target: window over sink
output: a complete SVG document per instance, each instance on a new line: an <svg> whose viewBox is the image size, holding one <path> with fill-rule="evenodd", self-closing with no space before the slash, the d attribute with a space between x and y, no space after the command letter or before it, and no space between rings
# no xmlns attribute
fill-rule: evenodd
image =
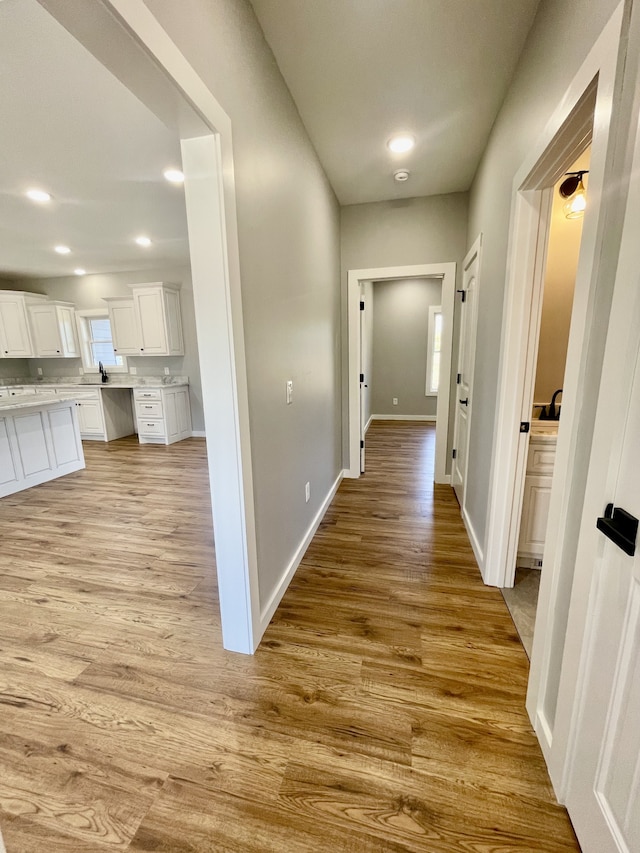
<svg viewBox="0 0 640 853"><path fill-rule="evenodd" d="M114 352L111 326L108 311L100 309L80 310L76 312L81 342L82 359L85 372L98 372L100 362L109 372L118 373L124 373L128 371L126 358Z"/></svg>

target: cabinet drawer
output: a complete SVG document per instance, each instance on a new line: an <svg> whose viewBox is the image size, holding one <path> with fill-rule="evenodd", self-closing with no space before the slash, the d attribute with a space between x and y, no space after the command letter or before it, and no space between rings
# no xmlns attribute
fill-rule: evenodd
<svg viewBox="0 0 640 853"><path fill-rule="evenodd" d="M152 436L165 437L165 423L163 419L154 420L143 418L138 418L138 423L137 421L139 435L144 436Z"/></svg>
<svg viewBox="0 0 640 853"><path fill-rule="evenodd" d="M136 414L138 419L153 418L163 418L163 406L161 401L154 401L136 400Z"/></svg>
<svg viewBox="0 0 640 853"><path fill-rule="evenodd" d="M134 398L136 401L151 400L162 400L162 393L160 389L134 389Z"/></svg>
<svg viewBox="0 0 640 853"><path fill-rule="evenodd" d="M555 462L555 446L541 445L530 444L527 463L527 474L545 474L552 475Z"/></svg>

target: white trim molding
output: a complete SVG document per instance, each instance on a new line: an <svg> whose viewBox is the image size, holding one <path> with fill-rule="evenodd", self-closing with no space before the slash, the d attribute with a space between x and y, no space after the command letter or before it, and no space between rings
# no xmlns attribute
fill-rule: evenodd
<svg viewBox="0 0 640 853"><path fill-rule="evenodd" d="M437 415L413 415L391 414L373 414L369 420L413 421L428 422L436 423Z"/></svg>
<svg viewBox="0 0 640 853"><path fill-rule="evenodd" d="M441 389L437 398L435 483L446 483L447 445L449 426L449 409L453 332L453 324L456 270L456 262L446 262L403 266L348 270L347 310L348 316L348 412L349 458L344 474L348 478L358 478L360 474L360 367L361 348L360 343L360 282L418 278L442 278L442 295L443 333L441 357Z"/></svg>
<svg viewBox="0 0 640 853"><path fill-rule="evenodd" d="M260 637L264 634L272 618L307 550L344 477L344 471L341 471L329 491L285 571L268 601L262 609L260 619Z"/></svg>

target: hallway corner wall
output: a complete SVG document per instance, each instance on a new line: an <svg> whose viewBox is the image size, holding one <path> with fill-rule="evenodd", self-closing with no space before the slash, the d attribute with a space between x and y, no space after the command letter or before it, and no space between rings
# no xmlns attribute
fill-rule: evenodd
<svg viewBox="0 0 640 853"><path fill-rule="evenodd" d="M265 615L283 593L296 564L297 555L342 470L341 445L339 227L339 205L248 0L144 0L148 8L223 107L232 122L234 169L247 371L260 607ZM293 380L293 404L286 405L286 381ZM305 483L310 482L310 502L305 502Z"/></svg>

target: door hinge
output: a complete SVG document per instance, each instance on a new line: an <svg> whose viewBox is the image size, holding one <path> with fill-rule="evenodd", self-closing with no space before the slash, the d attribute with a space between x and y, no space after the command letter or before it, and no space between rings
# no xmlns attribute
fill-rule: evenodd
<svg viewBox="0 0 640 853"><path fill-rule="evenodd" d="M362 372L360 375L360 382L363 383L364 383L364 375Z"/></svg>
<svg viewBox="0 0 640 853"><path fill-rule="evenodd" d="M360 443L360 448L363 449L364 449L364 440L361 440Z"/></svg>
<svg viewBox="0 0 640 853"><path fill-rule="evenodd" d="M452 451L452 459L456 459L457 457L457 451L458 450L454 449Z"/></svg>
<svg viewBox="0 0 640 853"><path fill-rule="evenodd" d="M461 373L457 373L456 384L461 384Z"/></svg>
<svg viewBox="0 0 640 853"><path fill-rule="evenodd" d="M462 289L458 289L456 292L461 294L461 301L462 303L466 302L466 290Z"/></svg>
<svg viewBox="0 0 640 853"><path fill-rule="evenodd" d="M521 422L520 425L520 433L529 433L530 429L530 422Z"/></svg>
<svg viewBox="0 0 640 853"><path fill-rule="evenodd" d="M364 301L360 301L360 309L362 312L365 308L365 304Z"/></svg>

